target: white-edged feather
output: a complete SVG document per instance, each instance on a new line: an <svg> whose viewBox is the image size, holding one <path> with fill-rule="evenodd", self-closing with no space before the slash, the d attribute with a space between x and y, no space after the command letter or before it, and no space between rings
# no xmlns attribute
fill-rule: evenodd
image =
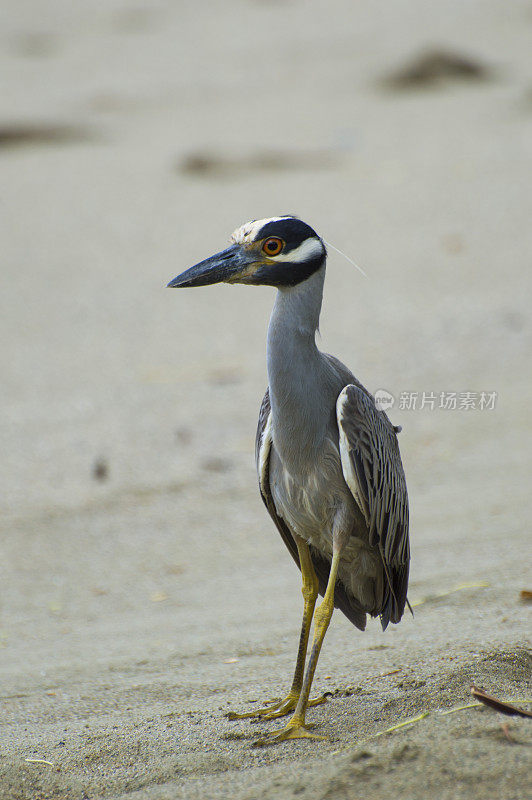
<svg viewBox="0 0 532 800"><path fill-rule="evenodd" d="M356 502L369 525L369 512L365 500L361 494L350 454L350 445L346 435L343 429L342 423L344 416L344 406L348 399L347 394L347 387L342 390L338 397L336 407L339 435L339 447L343 476Z"/></svg>
<svg viewBox="0 0 532 800"><path fill-rule="evenodd" d="M268 466L272 442L272 412L270 411L260 441L257 463L257 469L260 488L263 494L270 493L270 489L267 483Z"/></svg>
<svg viewBox="0 0 532 800"><path fill-rule="evenodd" d="M333 249L349 261L364 277L369 278L365 272L358 264L337 247L333 245L328 241L324 240L327 246Z"/></svg>

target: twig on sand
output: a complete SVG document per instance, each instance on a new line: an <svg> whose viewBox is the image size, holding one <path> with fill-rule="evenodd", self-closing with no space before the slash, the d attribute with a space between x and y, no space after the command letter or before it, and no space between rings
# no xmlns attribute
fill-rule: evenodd
<svg viewBox="0 0 532 800"><path fill-rule="evenodd" d="M481 704L477 702L475 703L467 704L446 710L428 711L423 712L416 716L408 718L393 726L377 733L368 738L372 739L391 733L404 727L412 725L431 715L446 715L481 705Z"/></svg>
<svg viewBox="0 0 532 800"><path fill-rule="evenodd" d="M516 743L516 739L512 736L510 731L509 728L509 723L505 723L501 724L501 728L503 733L505 737L509 742L513 744Z"/></svg>
<svg viewBox="0 0 532 800"><path fill-rule="evenodd" d="M359 743L363 744L368 741L394 732L403 728L417 723L429 716L443 716L453 714L464 710L481 707L483 703L505 714L516 715L526 717L532 717L532 713L521 709L505 701L501 701L486 694L483 690L472 687L471 692L478 700L474 702L458 706L447 710L425 711L413 717L408 718L399 723L384 730L376 733ZM506 730L505 735L509 738Z"/></svg>
<svg viewBox="0 0 532 800"><path fill-rule="evenodd" d="M482 703L500 713L512 716L518 716L526 718L532 718L532 712L519 708L511 703L496 698L490 695L480 688L473 685L471 687L471 694Z"/></svg>
<svg viewBox="0 0 532 800"><path fill-rule="evenodd" d="M430 710L415 716L407 719L383 731L378 732L370 737L370 739L376 738L390 733L402 728L416 723L423 719L431 714Z"/></svg>
<svg viewBox="0 0 532 800"><path fill-rule="evenodd" d="M44 759L36 758L25 758L25 762L35 764L43 764L52 767L54 766L54 763L50 761Z"/></svg>
<svg viewBox="0 0 532 800"><path fill-rule="evenodd" d="M463 583L452 587L445 591L419 598L411 603L411 607L417 607L425 603L441 599L450 595L456 592L470 589L487 588L490 584L485 581L478 581L474 582Z"/></svg>

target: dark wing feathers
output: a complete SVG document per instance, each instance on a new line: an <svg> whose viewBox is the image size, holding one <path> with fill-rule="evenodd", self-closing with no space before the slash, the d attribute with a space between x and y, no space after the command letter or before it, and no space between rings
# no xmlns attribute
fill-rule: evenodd
<svg viewBox="0 0 532 800"><path fill-rule="evenodd" d="M281 517L277 514L270 489L269 478L269 454L271 443L268 439L268 427L271 411L269 393L267 389L260 408L255 447L256 462L262 499L283 540L296 564L300 568L299 557L296 544L287 525ZM337 582L335 588L335 604L357 628L364 630L366 623L366 614L357 603L356 599L349 595L343 585ZM314 569L319 582L319 593L324 596L329 578L330 565L329 561L313 548L311 548L311 556Z"/></svg>
<svg viewBox="0 0 532 800"><path fill-rule="evenodd" d="M409 565L409 515L407 489L395 429L384 412L376 408L373 398L359 386L352 384L344 388L338 399L337 408L342 464L345 479L364 515L368 526L370 544L380 549L387 581L382 605L381 620L384 628L390 621L398 622L403 614L407 592Z"/></svg>

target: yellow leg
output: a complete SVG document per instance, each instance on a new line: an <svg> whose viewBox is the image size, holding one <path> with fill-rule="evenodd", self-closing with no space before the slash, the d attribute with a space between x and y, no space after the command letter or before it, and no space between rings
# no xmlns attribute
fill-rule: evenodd
<svg viewBox="0 0 532 800"><path fill-rule="evenodd" d="M304 609L296 665L292 684L287 696L278 702L272 703L250 712L240 713L230 712L227 716L232 720L256 717L272 719L286 715L295 709L301 693L303 683L305 662L309 636L318 590L318 581L312 563L308 546L304 540L297 537L296 542L298 549L303 582L302 591L304 602ZM318 705L326 701L325 695L306 702L308 706Z"/></svg>
<svg viewBox="0 0 532 800"><path fill-rule="evenodd" d="M323 601L316 611L314 618L315 628L311 652L301 692L293 715L285 727L255 742L257 746L275 743L290 739L303 738L321 739L326 738L311 733L305 723L305 713L309 704L308 700L317 663L323 642L334 608L334 590L338 568L340 552L336 551L333 555L327 589Z"/></svg>

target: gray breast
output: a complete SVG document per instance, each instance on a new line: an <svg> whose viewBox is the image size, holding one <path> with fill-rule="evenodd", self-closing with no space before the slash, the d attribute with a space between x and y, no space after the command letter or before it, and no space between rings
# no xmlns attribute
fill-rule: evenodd
<svg viewBox="0 0 532 800"><path fill-rule="evenodd" d="M355 503L343 477L338 448L330 438L326 438L311 463L307 462L306 466L296 471L289 471L278 455L274 444L270 457L270 485L273 498L277 511L293 532L300 536L323 552L330 552L332 543L332 526L338 509L343 505L352 508L353 523L355 518Z"/></svg>
<svg viewBox="0 0 532 800"><path fill-rule="evenodd" d="M369 546L367 526L362 513L355 501L343 477L338 446L331 435L325 439L310 468L292 475L282 462L272 445L270 456L270 489L277 513L284 520L291 531L304 539L330 562L332 555L332 536L333 524L338 511L342 507L350 536L342 552L338 575L338 579L368 613L374 613L378 608L382 591L383 571L379 552Z"/></svg>

